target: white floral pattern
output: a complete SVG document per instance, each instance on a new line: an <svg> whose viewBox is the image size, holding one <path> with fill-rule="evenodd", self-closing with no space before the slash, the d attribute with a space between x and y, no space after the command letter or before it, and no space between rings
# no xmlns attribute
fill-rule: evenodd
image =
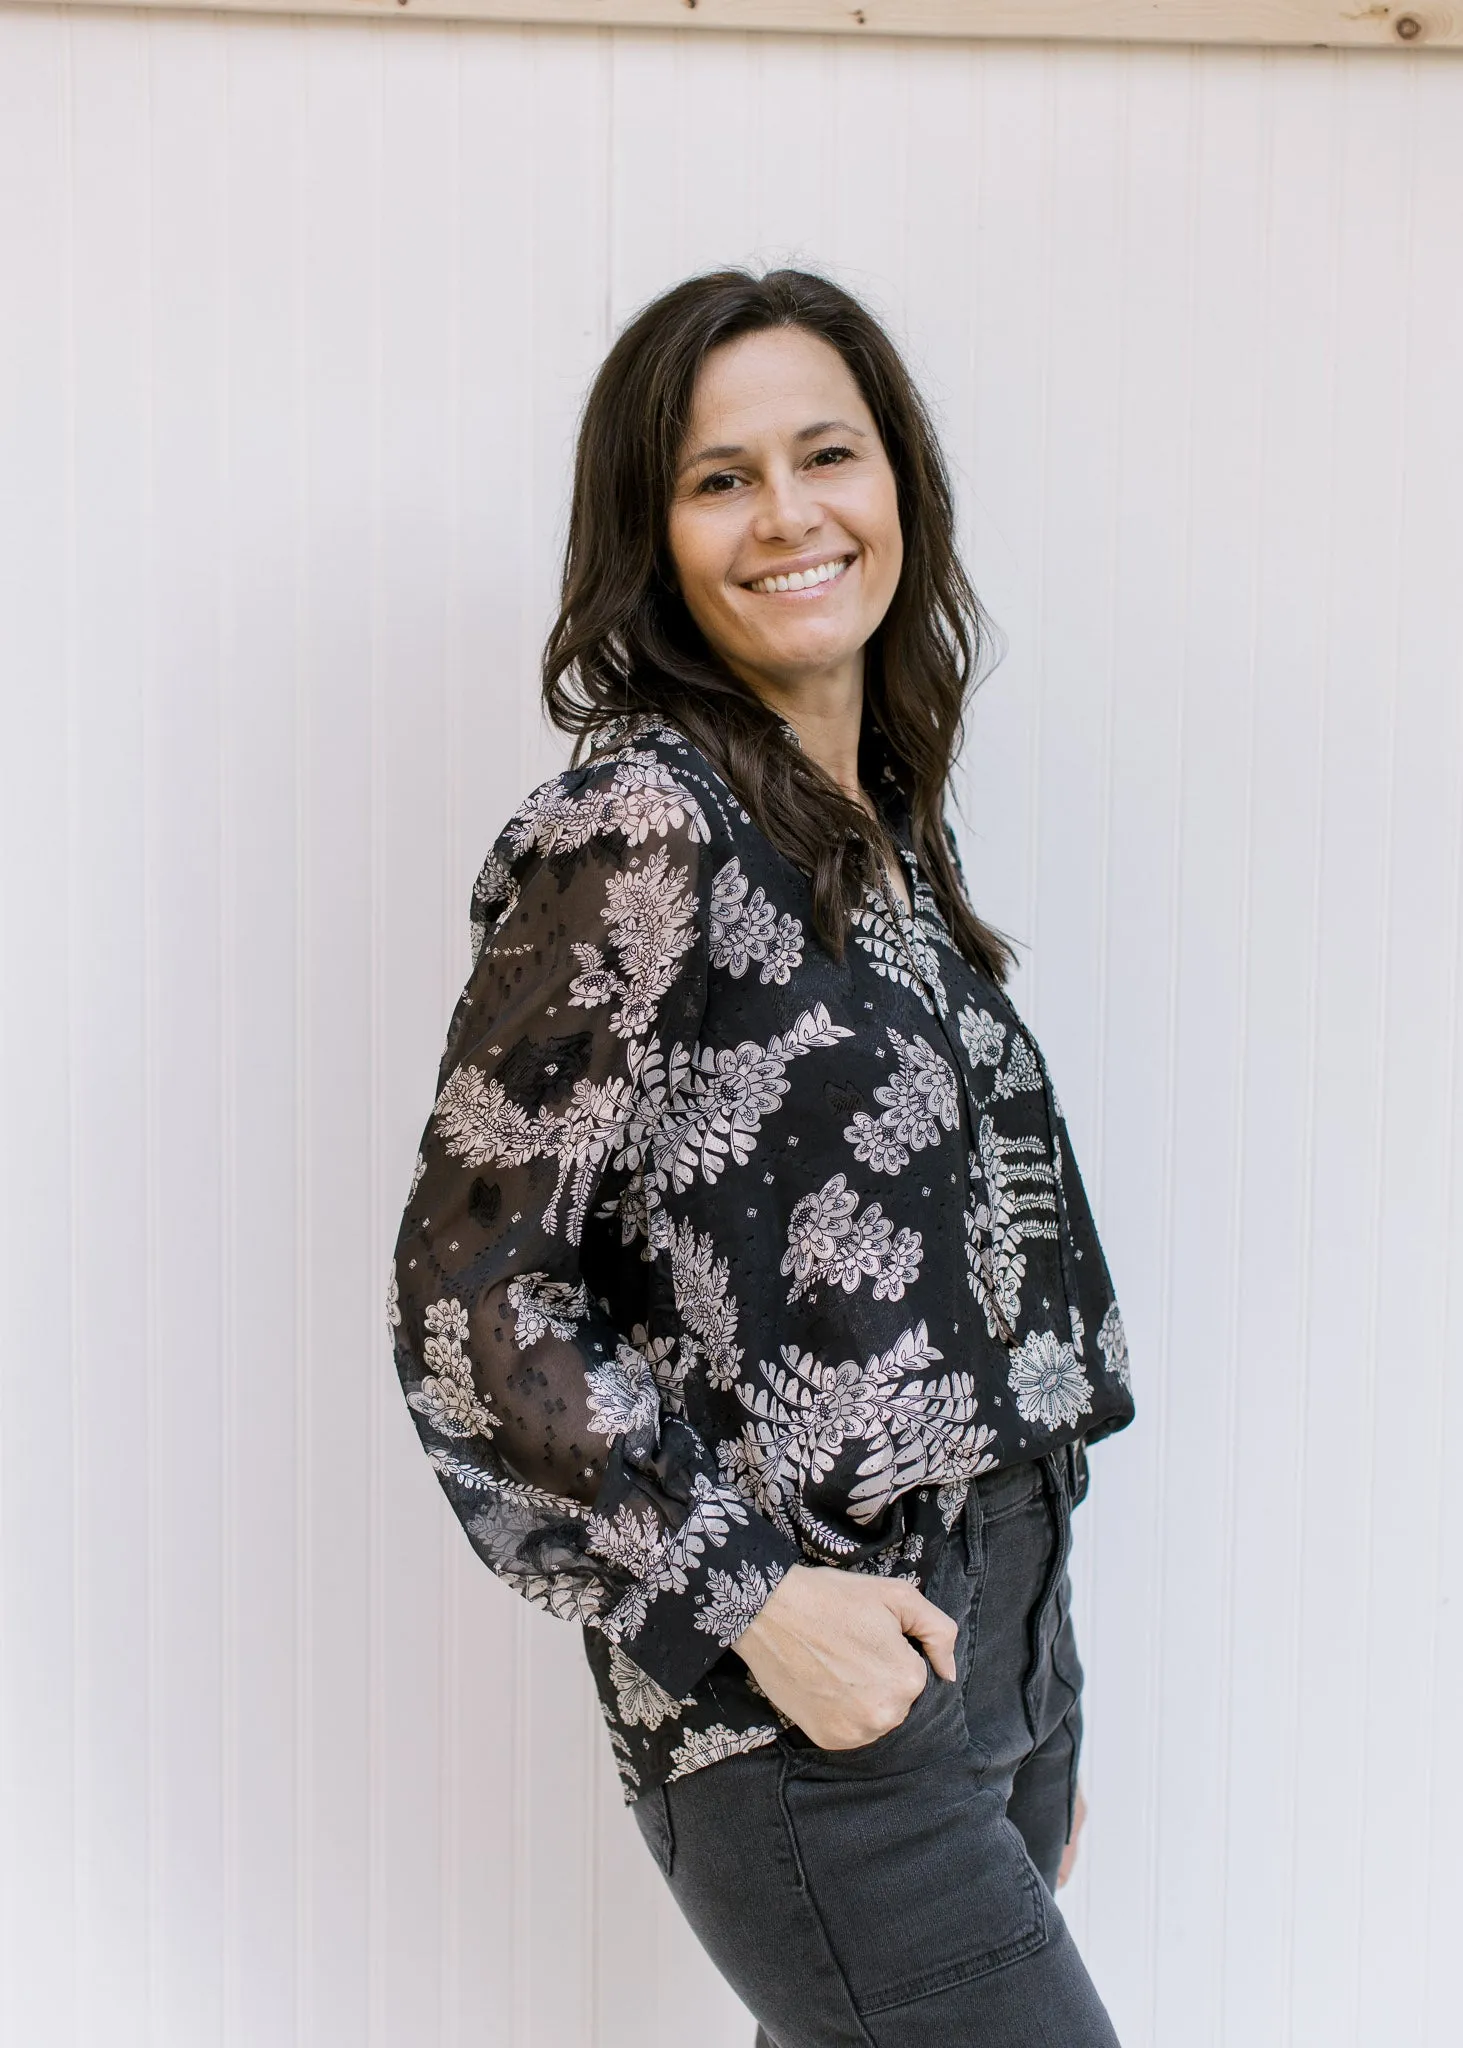
<svg viewBox="0 0 1463 2048"><path fill-rule="evenodd" d="M988 1334L994 1337L1016 1326L1022 1313L1022 1289L1027 1273L1027 1245L1057 1239L1058 1231L1055 1170L1038 1135L1004 1136L988 1113L979 1119L977 1151L968 1162L972 1197L965 1214L968 1283L986 1314Z"/></svg>
<svg viewBox="0 0 1463 2048"><path fill-rule="evenodd" d="M802 1196L794 1206L788 1223L788 1246L781 1262L781 1273L794 1276L787 1298L790 1303L823 1281L853 1293L864 1277L872 1277L874 1299L898 1300L917 1277L923 1249L919 1232L905 1227L896 1233L877 1200L857 1214L859 1198L841 1171L830 1178L819 1191Z"/></svg>
<svg viewBox="0 0 1463 2048"><path fill-rule="evenodd" d="M914 853L908 805L886 779L877 786L911 886L912 914L871 890L839 961L817 939L810 886L767 840L709 761L669 726L633 717L584 762L535 788L500 833L472 889L473 971L456 1007L398 1238L386 1320L403 1391L432 1467L478 1558L521 1597L581 1628L625 1796L776 1739L780 1715L730 1649L797 1561L926 1583L980 1474L1129 1419L1127 1348L1100 1247L1041 1055L1001 989L959 953Z"/></svg>
<svg viewBox="0 0 1463 2048"><path fill-rule="evenodd" d="M1098 1330L1097 1342L1105 1370L1126 1389L1131 1385L1131 1376L1127 1337L1122 1315L1117 1303L1113 1302L1109 1307Z"/></svg>
<svg viewBox="0 0 1463 2048"><path fill-rule="evenodd" d="M957 1021L961 1038L973 1068L998 1065L1002 1056L1007 1028L995 1019L987 1009L976 1010L967 1003L960 1012Z"/></svg>
<svg viewBox="0 0 1463 2048"><path fill-rule="evenodd" d="M845 1138L854 1148L855 1159L879 1172L895 1175L910 1162L911 1154L938 1144L941 1130L954 1130L959 1124L958 1084L952 1066L918 1033L907 1039L891 1025L886 1033L896 1052L897 1068L888 1082L874 1089L874 1099L884 1105L877 1119L860 1110L843 1132Z"/></svg>
<svg viewBox="0 0 1463 2048"><path fill-rule="evenodd" d="M803 956L803 929L800 920L785 912L780 916L759 885L752 891L735 855L713 876L710 900L710 957L712 966L724 968L738 978L754 963L759 966L759 981L786 985Z"/></svg>
<svg viewBox="0 0 1463 2048"><path fill-rule="evenodd" d="M691 1730L671 1753L671 1767L666 1782L670 1782L695 1770L734 1755L743 1754L777 1739L777 1727L764 1725L738 1731L724 1724L717 1724L705 1730Z"/></svg>
<svg viewBox="0 0 1463 2048"><path fill-rule="evenodd" d="M1032 1332L1012 1356L1008 1382L1023 1420L1053 1431L1071 1426L1092 1407L1092 1390L1071 1343L1061 1341L1049 1330Z"/></svg>
<svg viewBox="0 0 1463 2048"><path fill-rule="evenodd" d="M456 1298L439 1300L426 1308L422 1319L427 1333L422 1348L425 1370L419 1387L407 1396L410 1404L441 1435L454 1438L491 1437L499 1420L479 1395L473 1381L470 1360L464 1348L469 1329L468 1317Z"/></svg>
<svg viewBox="0 0 1463 2048"><path fill-rule="evenodd" d="M735 1575L713 1568L707 1572L708 1595L698 1599L695 1627L713 1635L724 1647L730 1647L756 1617L783 1575L781 1567L772 1564L765 1572L744 1559Z"/></svg>
<svg viewBox="0 0 1463 2048"><path fill-rule="evenodd" d="M582 1282L572 1283L552 1279L542 1271L519 1275L509 1282L506 1292L507 1300L515 1312L515 1342L520 1350L529 1349L548 1335L562 1342L572 1339L578 1326L590 1312L588 1293Z"/></svg>
<svg viewBox="0 0 1463 2048"><path fill-rule="evenodd" d="M683 1709L694 1704L693 1698L676 1699L659 1685L616 1645L610 1648L608 1669L620 1718L630 1725L656 1729L665 1721L678 1719Z"/></svg>

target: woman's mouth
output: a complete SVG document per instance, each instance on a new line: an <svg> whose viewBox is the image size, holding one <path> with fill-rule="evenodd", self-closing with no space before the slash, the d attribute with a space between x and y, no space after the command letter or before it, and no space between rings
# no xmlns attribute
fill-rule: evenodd
<svg viewBox="0 0 1463 2048"><path fill-rule="evenodd" d="M855 557L843 554L801 569L766 576L743 586L755 594L770 595L797 592L807 593L823 589L839 580Z"/></svg>

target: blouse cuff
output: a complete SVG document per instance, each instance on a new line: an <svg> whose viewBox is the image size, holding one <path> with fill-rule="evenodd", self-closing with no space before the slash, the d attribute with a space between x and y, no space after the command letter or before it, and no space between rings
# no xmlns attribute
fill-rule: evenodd
<svg viewBox="0 0 1463 2048"><path fill-rule="evenodd" d="M673 1698L684 1698L753 1620L789 1567L804 1560L796 1542L717 1477L703 1441L683 1418L664 1417L655 1453L630 1460L621 1444L607 1465L587 1531L589 1551L619 1570L606 1573L611 1590L595 1625Z"/></svg>

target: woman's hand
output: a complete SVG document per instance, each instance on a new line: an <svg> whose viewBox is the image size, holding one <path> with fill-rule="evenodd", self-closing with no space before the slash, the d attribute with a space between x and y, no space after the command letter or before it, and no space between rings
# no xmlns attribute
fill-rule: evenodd
<svg viewBox="0 0 1463 2048"><path fill-rule="evenodd" d="M1064 1850L1057 1879L1057 1889L1065 1885L1070 1877L1078 1852L1080 1835L1085 1821L1087 1810L1085 1798L1079 1780L1075 1798L1071 1833Z"/></svg>
<svg viewBox="0 0 1463 2048"><path fill-rule="evenodd" d="M957 1623L908 1581L853 1573L838 1567L791 1565L755 1618L733 1644L770 1701L790 1717L818 1747L830 1749L856 1748L870 1742L901 1723L926 1682L926 1662L907 1637L922 1641L937 1676L954 1681Z"/></svg>

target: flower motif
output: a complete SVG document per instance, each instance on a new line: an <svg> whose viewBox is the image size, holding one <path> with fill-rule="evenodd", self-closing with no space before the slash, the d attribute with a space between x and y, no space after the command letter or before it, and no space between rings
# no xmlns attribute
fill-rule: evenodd
<svg viewBox="0 0 1463 2048"><path fill-rule="evenodd" d="M788 1247L780 1265L783 1275L795 1275L796 1291L802 1292L815 1270L833 1260L840 1239L848 1236L849 1220L858 1206L857 1193L848 1187L846 1176L840 1173L831 1177L821 1190L803 1195L794 1206L788 1224Z"/></svg>
<svg viewBox="0 0 1463 2048"><path fill-rule="evenodd" d="M744 975L750 963L760 963L759 981L785 985L803 958L803 930L800 920L786 912L779 917L760 884L752 891L735 855L713 876L710 905L710 957L712 966L726 968L735 979Z"/></svg>
<svg viewBox="0 0 1463 2048"><path fill-rule="evenodd" d="M968 1003L962 1009L958 1018L959 1031L972 1065L976 1067L984 1065L997 1066L1002 1056L1007 1028L993 1018L988 1010L975 1011Z"/></svg>
<svg viewBox="0 0 1463 2048"><path fill-rule="evenodd" d="M425 1308L423 1320L429 1334L422 1343L423 1363L430 1368L417 1388L407 1394L408 1404L441 1435L457 1438L491 1437L500 1420L480 1396L472 1379L471 1364L463 1348L469 1332L468 1313L455 1298L443 1298Z"/></svg>
<svg viewBox="0 0 1463 2048"><path fill-rule="evenodd" d="M1022 1419L1051 1431L1069 1427L1092 1408L1092 1389L1083 1372L1072 1344L1063 1342L1051 1331L1033 1332L1013 1354L1008 1381Z"/></svg>
<svg viewBox="0 0 1463 2048"><path fill-rule="evenodd" d="M609 1438L647 1433L652 1446L657 1439L660 1407L658 1387L648 1362L632 1345L622 1340L616 1347L615 1359L603 1361L586 1374L591 1431Z"/></svg>
<svg viewBox="0 0 1463 2048"><path fill-rule="evenodd" d="M590 1304L585 1284L551 1280L546 1272L537 1271L516 1275L507 1288L507 1300L515 1312L515 1341L519 1350L526 1350L549 1334L563 1343L572 1340L579 1322L589 1314Z"/></svg>
<svg viewBox="0 0 1463 2048"><path fill-rule="evenodd" d="M948 1063L920 1034L907 1038L893 1027L885 1027L898 1064L887 1082L874 1090L875 1099L885 1105L877 1120L860 1110L843 1132L860 1164L871 1164L877 1172L898 1173L913 1153L938 1144L941 1130L955 1130L959 1121L959 1096L955 1073Z"/></svg>
<svg viewBox="0 0 1463 2048"><path fill-rule="evenodd" d="M782 1274L794 1276L788 1299L794 1302L811 1286L823 1280L853 1293L866 1275L875 1279L875 1299L898 1300L917 1275L923 1252L921 1234L904 1227L895 1237L892 1224L876 1200L855 1216L858 1198L841 1171L830 1178L819 1191L802 1196L792 1210L788 1227L788 1247L781 1263Z"/></svg>
<svg viewBox="0 0 1463 2048"><path fill-rule="evenodd" d="M1128 1346L1124 1322L1118 1305L1115 1300L1110 1305L1098 1330L1097 1342L1103 1358L1104 1369L1125 1388L1131 1387L1131 1377Z"/></svg>

